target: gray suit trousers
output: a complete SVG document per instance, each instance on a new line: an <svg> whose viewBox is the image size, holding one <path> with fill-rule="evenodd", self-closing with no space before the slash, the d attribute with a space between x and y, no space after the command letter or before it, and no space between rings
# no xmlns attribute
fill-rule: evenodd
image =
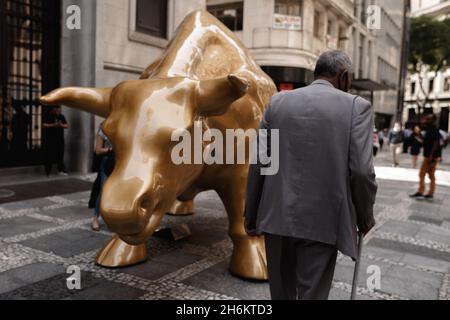
<svg viewBox="0 0 450 320"><path fill-rule="evenodd" d="M268 234L265 234L266 248L269 277L271 295L273 300L327 300L330 292L336 264L337 256L337 250L335 246L312 241Z"/></svg>

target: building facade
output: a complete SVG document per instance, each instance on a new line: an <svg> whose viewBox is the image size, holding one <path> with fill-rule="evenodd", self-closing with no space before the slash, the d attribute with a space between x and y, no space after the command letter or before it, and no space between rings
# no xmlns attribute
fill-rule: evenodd
<svg viewBox="0 0 450 320"><path fill-rule="evenodd" d="M390 127L397 110L398 91L397 90L400 74L404 1L372 0L246 0L242 1L230 0L207 0L207 8L236 32L251 51L256 60L273 79L280 90L294 89L309 84L312 80L316 60L322 52L332 49L337 49L347 52L354 62L354 91L372 101L375 109L377 126L381 129ZM374 25L370 25L370 14L379 14L380 21L375 21Z"/></svg>
<svg viewBox="0 0 450 320"><path fill-rule="evenodd" d="M355 63L355 88L357 92L372 102L375 112L376 127L381 130L390 128L395 119L398 108L398 88L401 72L402 49L403 45L402 37L404 25L404 11L405 1L397 1L381 0L375 1L361 0L355 2L355 22L352 28L352 37L353 59ZM376 20L372 22L370 14L376 14L372 17L379 17L378 24Z"/></svg>
<svg viewBox="0 0 450 320"><path fill-rule="evenodd" d="M408 75L405 93L405 105L403 119L405 123L413 123L418 121L419 109L419 104L422 104L427 94L429 101L422 112L426 114L433 113L439 117L439 129L446 131L450 131L450 68L437 73L428 71L425 67L421 75L417 74L412 74ZM411 13L413 17L427 16L442 20L450 18L450 0L412 0ZM421 86L419 81L423 81Z"/></svg>
<svg viewBox="0 0 450 320"><path fill-rule="evenodd" d="M305 86L312 82L315 63L320 54L333 48L347 52L354 61L354 91L372 101L377 115L377 125L380 129L389 127L397 109L397 86L400 70L401 34L403 26L403 1L375 0L144 0L61 0L53 7L58 9L59 29L52 25L52 30L57 30L57 48L51 48L53 72L57 77L36 89L32 101L36 102L38 95L58 86L82 86L111 87L122 81L138 78L142 71L160 55L184 17L193 10L206 9L232 29L250 50L258 64L272 77L279 90L289 90ZM67 163L72 171L89 172L96 131L102 120L85 113L63 109L72 128L66 133L67 149ZM31 129L35 143L28 149L38 150L41 128L38 114ZM71 10L74 5L80 9L81 18L80 29L69 28L67 24L76 12ZM11 108L13 98L7 97L9 88L3 91L2 111ZM26 6L38 2L38 0L19 0ZM8 81L9 75L3 75L2 84ZM4 5L18 1L0 0ZM41 61L46 61L45 55L40 55ZM371 17L376 17L372 26L370 22ZM46 76L42 68L41 78ZM41 114L41 106L36 106ZM35 165L40 160L36 156ZM48 42L43 35L43 42ZM5 137L12 136L8 132Z"/></svg>

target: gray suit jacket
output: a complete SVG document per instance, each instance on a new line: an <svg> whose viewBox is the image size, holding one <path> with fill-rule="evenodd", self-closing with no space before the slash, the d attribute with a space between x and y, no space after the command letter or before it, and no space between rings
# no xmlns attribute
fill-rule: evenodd
<svg viewBox="0 0 450 320"><path fill-rule="evenodd" d="M335 245L339 251L353 258L357 258L357 228L364 233L375 225L373 210L377 189L373 164L373 113L370 103L362 98L345 93L336 89L327 81L319 80L307 87L286 93L280 93L274 96L265 114L261 127L268 130L279 129L280 139L280 168L278 174L271 176L261 176L261 164L251 165L249 174L245 215L250 228L255 227L258 234L266 233L315 241Z"/></svg>

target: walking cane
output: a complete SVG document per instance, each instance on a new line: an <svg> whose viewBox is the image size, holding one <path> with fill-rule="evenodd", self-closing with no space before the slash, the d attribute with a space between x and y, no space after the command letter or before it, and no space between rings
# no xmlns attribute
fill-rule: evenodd
<svg viewBox="0 0 450 320"><path fill-rule="evenodd" d="M358 255L357 260L355 264L355 268L354 272L352 288L351 296L351 300L356 300L356 296L358 283L360 264L364 240L364 234L360 233L359 232L358 239Z"/></svg>

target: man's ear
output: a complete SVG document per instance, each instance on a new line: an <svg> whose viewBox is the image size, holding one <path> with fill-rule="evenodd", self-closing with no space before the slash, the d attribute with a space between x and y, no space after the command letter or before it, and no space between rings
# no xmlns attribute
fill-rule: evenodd
<svg viewBox="0 0 450 320"><path fill-rule="evenodd" d="M196 90L196 102L197 114L201 116L219 116L225 114L233 103L243 97L249 91L249 82L245 79L239 76L233 74L226 77L217 79L200 81Z"/></svg>
<svg viewBox="0 0 450 320"><path fill-rule="evenodd" d="M344 71L345 72L341 72L338 77L338 83L339 87L338 89L345 92L347 91L347 81L346 72Z"/></svg>
<svg viewBox="0 0 450 320"><path fill-rule="evenodd" d="M351 72L347 72L347 84L348 90L346 91L350 91L352 88L353 74Z"/></svg>
<svg viewBox="0 0 450 320"><path fill-rule="evenodd" d="M339 76L338 83L339 81L339 88L341 91L348 92L350 89L350 85L349 76L350 76L348 71L343 71Z"/></svg>

